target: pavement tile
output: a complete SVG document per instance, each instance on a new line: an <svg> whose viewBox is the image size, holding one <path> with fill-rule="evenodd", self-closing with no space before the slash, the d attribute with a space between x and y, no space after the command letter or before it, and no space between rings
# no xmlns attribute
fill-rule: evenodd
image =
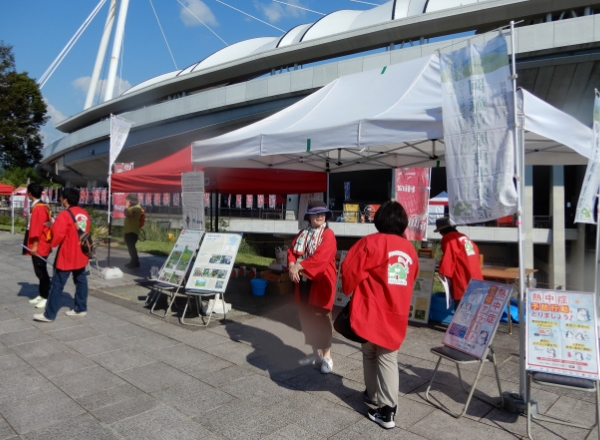
<svg viewBox="0 0 600 440"><path fill-rule="evenodd" d="M121 340L122 343L132 347L136 347L147 352L165 348L171 346L179 344L180 342L171 338L158 334L159 333L150 332L149 334L141 336L135 336L130 338L126 338Z"/></svg>
<svg viewBox="0 0 600 440"><path fill-rule="evenodd" d="M20 396L22 397L45 392L57 389L50 381L33 368L28 365L24 365L16 369L8 370L0 369L0 403L6 402Z"/></svg>
<svg viewBox="0 0 600 440"><path fill-rule="evenodd" d="M333 374L322 374L319 370L313 369L308 372L286 381L286 384L296 389L308 392L318 397L323 398L335 403L341 404L347 407L348 403L343 400L358 392L362 393L364 390L364 385L346 378Z"/></svg>
<svg viewBox="0 0 600 440"><path fill-rule="evenodd" d="M211 433L195 422L191 421L187 421L176 424L158 428L151 435L151 437L146 437L150 440L174 440L172 439L181 440L222 440L222 438Z"/></svg>
<svg viewBox="0 0 600 440"><path fill-rule="evenodd" d="M13 351L6 346L2 344L0 346L0 357L8 355L13 354Z"/></svg>
<svg viewBox="0 0 600 440"><path fill-rule="evenodd" d="M98 336L86 339L68 342L67 345L83 355L88 356L117 350L125 347L125 345L110 337L105 335Z"/></svg>
<svg viewBox="0 0 600 440"><path fill-rule="evenodd" d="M186 344L196 348L201 349L212 346L232 342L229 338L214 333L207 330L198 330L200 331L190 332L188 334L176 335L173 336L175 339Z"/></svg>
<svg viewBox="0 0 600 440"><path fill-rule="evenodd" d="M424 438L398 427L398 416L396 416L396 428L387 430L382 428L377 424L366 417L333 436L329 439L342 440L359 440L370 439L391 440L395 439L410 440L423 440Z"/></svg>
<svg viewBox="0 0 600 440"><path fill-rule="evenodd" d="M37 341L50 338L49 335L36 328L32 328L24 330L18 331L8 333L0 334L0 341L7 346L19 345L20 344Z"/></svg>
<svg viewBox="0 0 600 440"><path fill-rule="evenodd" d="M233 399L232 395L227 394L204 383L197 380L180 384L151 393L155 398L185 414L192 417L213 409L227 403Z"/></svg>
<svg viewBox="0 0 600 440"><path fill-rule="evenodd" d="M153 357L176 368L180 368L192 364L201 363L212 360L221 360L213 356L195 348L182 343L178 345L172 346L152 351L148 353Z"/></svg>
<svg viewBox="0 0 600 440"><path fill-rule="evenodd" d="M275 382L268 378L260 375L255 375L243 378L228 384L221 387L222 390L242 400L250 403L258 407L264 408L268 408L294 396L298 391L285 384Z"/></svg>
<svg viewBox="0 0 600 440"><path fill-rule="evenodd" d="M256 373L267 376L276 381L282 382L305 373L313 369L313 366L300 366L295 359L283 358L277 358L273 359L271 356L265 355L264 356L254 357L248 360L244 367Z"/></svg>
<svg viewBox="0 0 600 440"><path fill-rule="evenodd" d="M321 440L325 438L309 431L305 430L294 424L290 424L282 429L264 438L266 440Z"/></svg>
<svg viewBox="0 0 600 440"><path fill-rule="evenodd" d="M28 322L19 318L11 319L0 321L0 334L13 332L32 328L33 326Z"/></svg>
<svg viewBox="0 0 600 440"><path fill-rule="evenodd" d="M232 440L237 439L251 440L260 439L290 424L278 415L260 409L247 403L237 400L233 400L227 404L194 418L195 421L203 426L210 431L224 438ZM235 420L235 423L228 423L229 420ZM225 413L227 416L226 420L224 417Z"/></svg>
<svg viewBox="0 0 600 440"><path fill-rule="evenodd" d="M103 425L88 414L84 414L65 420L63 420L50 426L29 432L21 437L24 440L46 440L50 439L71 440L93 439L94 440L118 440L119 437L109 428Z"/></svg>
<svg viewBox="0 0 600 440"><path fill-rule="evenodd" d="M147 364L153 363L157 361L140 350L133 348L126 347L108 352L89 356L89 359L94 361L112 372L116 372Z"/></svg>
<svg viewBox="0 0 600 440"><path fill-rule="evenodd" d="M271 409L276 414L304 428L324 437L328 437L335 434L353 424L364 416L354 411L307 393L305 393L295 396L291 399L280 403Z"/></svg>
<svg viewBox="0 0 600 440"><path fill-rule="evenodd" d="M233 341L229 341L224 343L203 348L203 350L228 361L240 365L248 364L248 360L254 357L264 355L264 351L242 343Z"/></svg>
<svg viewBox="0 0 600 440"><path fill-rule="evenodd" d="M143 394L136 397L95 410L90 412L100 421L107 424L111 424L122 420L148 411L156 407L161 404L157 400L146 394Z"/></svg>
<svg viewBox="0 0 600 440"><path fill-rule="evenodd" d="M20 397L0 405L0 413L19 435L83 413L86 411L71 399L58 390L53 390L47 392L25 397Z"/></svg>
<svg viewBox="0 0 600 440"><path fill-rule="evenodd" d="M118 325L103 327L97 330L107 335L122 342L124 339L136 336L142 336L147 335L153 333L146 329L131 323L126 323Z"/></svg>
<svg viewBox="0 0 600 440"><path fill-rule="evenodd" d="M121 371L116 373L121 377L130 383L148 393L154 391L181 383L195 381L192 377L172 367L161 362L149 364Z"/></svg>
<svg viewBox="0 0 600 440"><path fill-rule="evenodd" d="M59 340L63 342L68 342L90 338L96 336L100 334L95 330L89 327L82 325L78 325L80 326L76 326L63 329L47 331L48 334Z"/></svg>
<svg viewBox="0 0 600 440"><path fill-rule="evenodd" d="M53 377L52 382L70 396L75 399L91 394L106 390L117 385L121 385L125 383L122 379L109 371L99 366L95 366L74 372Z"/></svg>
<svg viewBox="0 0 600 440"><path fill-rule="evenodd" d="M30 364L46 377L51 377L78 370L91 367L95 365L93 361L78 353L63 352L61 353L54 353L39 357L32 358L28 360L29 364Z"/></svg>
<svg viewBox="0 0 600 440"><path fill-rule="evenodd" d="M242 378L256 374L256 373L246 368L222 360L218 360L227 365L213 371L204 367L202 364L195 364L180 368L181 370L195 377L200 380L213 386L219 388L226 384L242 379ZM210 364L214 367L218 365Z"/></svg>
<svg viewBox="0 0 600 440"><path fill-rule="evenodd" d="M551 417L556 417L565 420L584 425L594 425L596 417L596 412L592 406L591 408L588 402L575 399L565 396L561 396L545 414Z"/></svg>
<svg viewBox="0 0 600 440"><path fill-rule="evenodd" d="M18 318L18 316L6 309L2 308L1 310L0 308L0 321L2 321L14 319Z"/></svg>
<svg viewBox="0 0 600 440"><path fill-rule="evenodd" d="M409 428L408 431L431 440L454 440L458 439L465 440L479 440L483 439L490 440L515 440L515 436L512 434L503 430L492 427L487 428L483 425L474 421L464 417L458 420L441 411L435 411L430 414Z"/></svg>
<svg viewBox="0 0 600 440"><path fill-rule="evenodd" d="M130 384L124 383L96 393L86 395L76 399L79 404L89 411L95 410L143 395L143 391L142 391Z"/></svg>
<svg viewBox="0 0 600 440"><path fill-rule="evenodd" d="M0 440L3 440L11 438L17 438L15 432L10 426L4 419L0 417Z"/></svg>
<svg viewBox="0 0 600 440"><path fill-rule="evenodd" d="M122 420L110 426L124 438L129 439L150 439L161 438L157 436L158 432L167 428L191 423L190 420L180 413L173 409L163 405L159 405L144 413ZM199 438L204 434L204 430L201 426L197 425L198 432L197 434Z"/></svg>
<svg viewBox="0 0 600 440"><path fill-rule="evenodd" d="M344 356L350 356L359 353L362 360L361 344L350 341L344 338L332 338L332 345L331 350L334 354L338 354Z"/></svg>
<svg viewBox="0 0 600 440"><path fill-rule="evenodd" d="M59 341L52 339L47 339L43 340L22 344L11 347L10 349L26 361L35 358L57 353L70 353L74 352L73 350Z"/></svg>

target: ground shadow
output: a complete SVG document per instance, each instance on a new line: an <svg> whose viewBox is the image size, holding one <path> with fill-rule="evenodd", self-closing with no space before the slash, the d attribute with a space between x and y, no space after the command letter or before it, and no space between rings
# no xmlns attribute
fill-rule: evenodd
<svg viewBox="0 0 600 440"><path fill-rule="evenodd" d="M20 290L17 295L17 296L22 297L26 297L30 299L36 298L39 294L39 288L38 284L34 284L26 282L21 282L17 283L21 286Z"/></svg>

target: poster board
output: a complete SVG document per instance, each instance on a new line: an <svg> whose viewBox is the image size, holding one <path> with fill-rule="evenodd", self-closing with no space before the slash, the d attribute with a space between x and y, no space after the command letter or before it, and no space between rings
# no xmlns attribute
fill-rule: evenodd
<svg viewBox="0 0 600 440"><path fill-rule="evenodd" d="M595 380L599 379L598 341L595 293L539 289L527 289L527 299L526 320L527 324L526 343L526 370L536 371Z"/></svg>
<svg viewBox="0 0 600 440"><path fill-rule="evenodd" d="M427 324L429 317L429 313L433 288L436 264L436 260L432 258L419 258L419 272L415 281L409 315L409 321L417 322Z"/></svg>
<svg viewBox="0 0 600 440"><path fill-rule="evenodd" d="M183 225L188 229L196 229L205 230L204 189L204 185L205 181L203 172L191 172L187 173L182 173L182 213Z"/></svg>
<svg viewBox="0 0 600 440"><path fill-rule="evenodd" d="M186 285L186 290L193 291L223 293L226 289L233 267L242 238L240 234L224 233L207 233L204 238Z"/></svg>
<svg viewBox="0 0 600 440"><path fill-rule="evenodd" d="M173 286L179 286L183 280L186 274L195 252L196 251L204 233L202 230L183 229L176 242L171 252L159 272L158 282Z"/></svg>
<svg viewBox="0 0 600 440"><path fill-rule="evenodd" d="M477 280L471 280L456 312L446 332L442 343L479 359L483 358L494 336L503 312L513 291L513 286Z"/></svg>
<svg viewBox="0 0 600 440"><path fill-rule="evenodd" d="M336 254L336 264L337 276L335 296L334 301L334 305L345 307L349 301L352 295L344 295L342 288L342 279L341 272L340 268L348 253L348 251L344 250L338 252L339 256L339 260Z"/></svg>

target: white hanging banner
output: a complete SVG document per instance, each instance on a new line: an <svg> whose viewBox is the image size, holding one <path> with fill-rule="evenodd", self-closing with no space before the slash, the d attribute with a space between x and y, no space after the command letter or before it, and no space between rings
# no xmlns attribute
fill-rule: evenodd
<svg viewBox="0 0 600 440"><path fill-rule="evenodd" d="M503 35L499 35L486 43L479 45L469 43L467 47L440 56L441 79L442 83L444 139L446 150L447 180L449 199L450 217L457 224L477 223L496 219L515 213L517 209L517 193L513 182L514 172L514 117L511 75L509 68L507 46Z"/></svg>
<svg viewBox="0 0 600 440"><path fill-rule="evenodd" d="M112 170L112 166L120 153L125 143L129 133L132 123L117 116L111 115L110 124L110 142L109 165L109 174Z"/></svg>
<svg viewBox="0 0 600 440"><path fill-rule="evenodd" d="M594 217L594 208L600 185L600 98L596 90L595 95L593 118L593 138L591 155L588 163L577 206L575 221L577 223L584 223L595 224Z"/></svg>

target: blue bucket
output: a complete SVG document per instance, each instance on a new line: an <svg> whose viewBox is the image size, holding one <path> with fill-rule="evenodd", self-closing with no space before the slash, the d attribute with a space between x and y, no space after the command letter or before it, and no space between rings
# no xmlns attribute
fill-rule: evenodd
<svg viewBox="0 0 600 440"><path fill-rule="evenodd" d="M252 293L255 296L263 296L265 293L268 282L266 279L258 278L253 278L255 279L251 279Z"/></svg>

